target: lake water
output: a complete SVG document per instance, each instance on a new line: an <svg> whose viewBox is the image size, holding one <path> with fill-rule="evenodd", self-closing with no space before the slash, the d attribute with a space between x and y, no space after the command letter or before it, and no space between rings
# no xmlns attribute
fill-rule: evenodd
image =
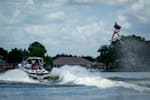
<svg viewBox="0 0 150 100"><path fill-rule="evenodd" d="M51 75L57 75L60 77L59 80L55 81L51 80L51 81L40 82L30 79L27 74L18 69L8 71L0 74L0 100L62 100L114 100L150 100L150 73L148 72L91 72L85 69L78 66L74 67L66 66L64 67L59 69L55 69L53 70Z"/></svg>

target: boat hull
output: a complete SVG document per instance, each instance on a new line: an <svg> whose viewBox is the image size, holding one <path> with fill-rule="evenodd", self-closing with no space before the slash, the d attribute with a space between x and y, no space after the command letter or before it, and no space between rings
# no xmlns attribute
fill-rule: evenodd
<svg viewBox="0 0 150 100"><path fill-rule="evenodd" d="M27 69L23 67L21 66L23 65L19 65L19 69L23 70L26 74L27 73L30 78L37 80L45 80L49 79L50 75L50 73L46 70L45 69L37 70Z"/></svg>

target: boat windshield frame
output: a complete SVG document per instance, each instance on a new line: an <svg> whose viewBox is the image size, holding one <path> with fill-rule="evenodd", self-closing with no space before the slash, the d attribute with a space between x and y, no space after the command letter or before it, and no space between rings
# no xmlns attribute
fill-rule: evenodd
<svg viewBox="0 0 150 100"><path fill-rule="evenodd" d="M24 64L32 64L32 65L37 63L37 64L41 65L45 65L44 64L43 58L37 57L31 57L27 58L24 62Z"/></svg>

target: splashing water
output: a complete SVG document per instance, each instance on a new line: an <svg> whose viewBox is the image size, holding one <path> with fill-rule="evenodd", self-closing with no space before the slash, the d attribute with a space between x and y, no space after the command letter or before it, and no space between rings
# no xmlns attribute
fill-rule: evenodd
<svg viewBox="0 0 150 100"><path fill-rule="evenodd" d="M124 82L120 81L116 81L104 78L103 78L96 72L91 72L84 68L79 66L66 66L68 65L64 66L60 68L54 68L51 73L51 76L59 76L60 84L69 84L82 85L91 86L95 86L99 88L103 88L120 87L129 88L139 91L150 91L150 89L145 87L142 87L137 85L131 84Z"/></svg>
<svg viewBox="0 0 150 100"><path fill-rule="evenodd" d="M117 52L121 52L120 57L120 58L122 61L120 62L122 67L127 68L131 68L132 66L132 69L137 70L137 68L140 68L144 70L144 68L146 68L150 65L149 61L149 57L148 55L150 54L148 50L149 50L149 45L146 44L146 41L140 40L139 38L130 36L127 38L128 37L123 37L119 40L120 46L119 44L120 48L116 49L119 51Z"/></svg>
<svg viewBox="0 0 150 100"><path fill-rule="evenodd" d="M94 86L100 88L104 88L121 87L131 89L132 89L143 92L150 92L150 90L149 88L140 86L133 84L128 83L121 81L109 80L111 79L104 78L100 76L100 73L96 72L91 72L85 68L80 66L67 66L67 65L60 68L53 68L52 73L51 71L51 76L58 76L59 78L59 83L56 84L64 85L66 84L77 85ZM10 70L4 73L0 74L0 81L16 82L31 83L39 83L39 82L32 79L26 73L19 69L13 69L15 70ZM42 84L41 82L40 84Z"/></svg>
<svg viewBox="0 0 150 100"><path fill-rule="evenodd" d="M10 70L0 75L0 80L3 81L17 82L21 82L32 83L37 83L37 81L35 81L28 76L27 73L26 73L19 69L12 69L14 70Z"/></svg>

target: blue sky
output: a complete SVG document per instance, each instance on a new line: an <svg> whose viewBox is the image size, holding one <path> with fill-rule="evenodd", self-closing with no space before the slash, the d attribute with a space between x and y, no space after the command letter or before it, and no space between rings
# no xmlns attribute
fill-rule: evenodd
<svg viewBox="0 0 150 100"><path fill-rule="evenodd" d="M146 39L150 39L150 19L149 21L150 15L150 4L149 0L0 0L0 47L10 50L13 48L21 48L23 49L28 47L32 42L37 41L43 44L46 48L50 56L54 56L54 55L63 53L67 54L71 54L81 56L87 56L87 55L95 57L98 55L97 50L101 45L108 44L112 34L113 30L113 25L116 20L123 27L120 34L125 35L129 35L134 34L142 36L146 38Z"/></svg>

